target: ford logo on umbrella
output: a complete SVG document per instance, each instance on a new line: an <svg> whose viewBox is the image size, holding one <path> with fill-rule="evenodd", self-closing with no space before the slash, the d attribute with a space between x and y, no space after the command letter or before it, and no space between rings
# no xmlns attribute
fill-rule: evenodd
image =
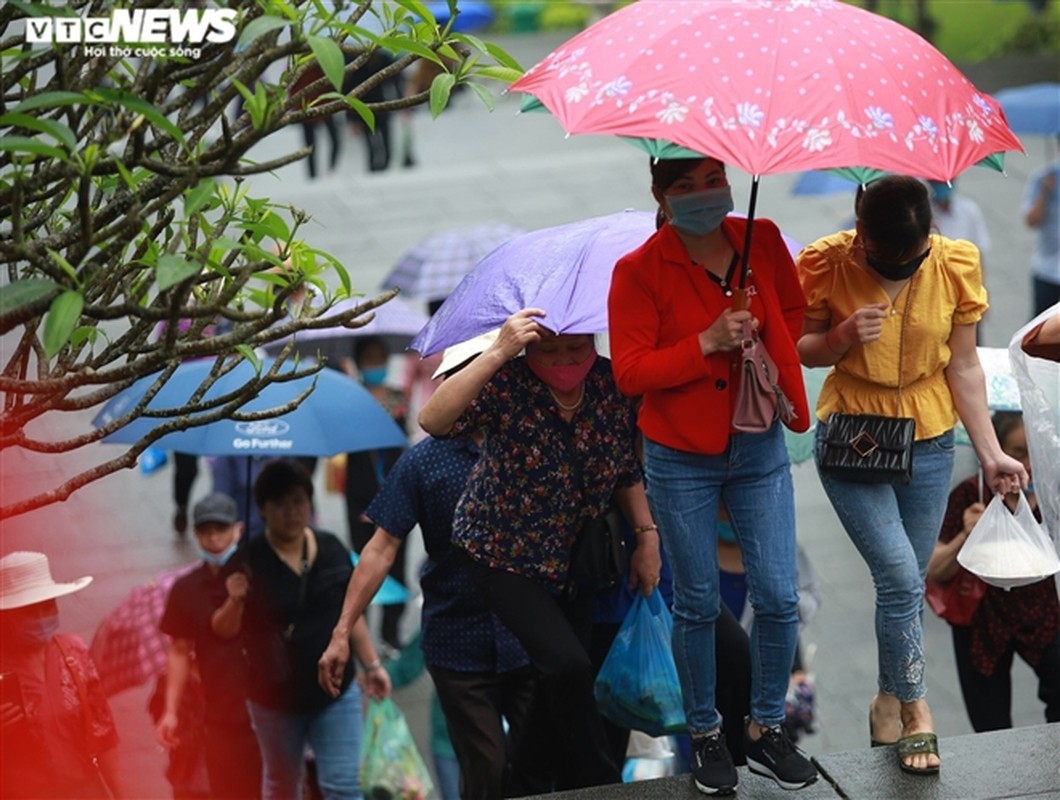
<svg viewBox="0 0 1060 800"><path fill-rule="evenodd" d="M248 436L277 436L287 433L290 429L289 424L281 419L273 420L244 421L235 423L235 428L238 433Z"/></svg>
<svg viewBox="0 0 1060 800"><path fill-rule="evenodd" d="M233 437L232 446L237 450L272 451L286 451L292 449L293 443L292 438L279 438L290 430L290 425L281 419L272 420L244 421L235 423L235 430L243 436Z"/></svg>

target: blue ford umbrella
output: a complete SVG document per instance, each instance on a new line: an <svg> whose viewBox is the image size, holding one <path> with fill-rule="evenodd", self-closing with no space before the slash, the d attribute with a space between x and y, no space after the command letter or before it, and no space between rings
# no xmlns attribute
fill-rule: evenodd
<svg viewBox="0 0 1060 800"><path fill-rule="evenodd" d="M267 386L238 410L246 412L262 411L289 403L316 382L316 386L295 410L272 418L250 421L222 420L167 434L154 443L159 447L197 455L278 456L329 456L337 453L406 446L407 436L363 386L340 372L326 368L316 375ZM156 412L183 407L212 370L213 358L182 363L145 409ZM147 376L110 399L92 421L97 428L108 424L132 410L151 388L157 376ZM159 425L175 417L139 417L101 440L105 443L132 444ZM237 390L257 375L252 364L244 361L216 382L204 395L205 402ZM262 372L271 369L274 359L263 359ZM294 371L294 364L283 364L280 375Z"/></svg>
<svg viewBox="0 0 1060 800"><path fill-rule="evenodd" d="M1017 133L1047 135L1060 134L1060 83L1045 82L1004 89L996 93L994 97L1001 105L1011 129Z"/></svg>

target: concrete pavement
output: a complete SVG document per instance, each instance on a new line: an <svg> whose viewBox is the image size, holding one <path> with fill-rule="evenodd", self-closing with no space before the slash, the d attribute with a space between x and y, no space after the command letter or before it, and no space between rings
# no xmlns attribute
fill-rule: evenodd
<svg viewBox="0 0 1060 800"><path fill-rule="evenodd" d="M371 293L402 251L431 231L494 219L534 229L627 208L652 209L646 156L628 145L603 137L566 138L548 115L516 115L517 100L502 97L491 115L466 92L436 122L421 108L412 116L417 167L367 174L361 138L346 136L337 173L310 183L301 163L250 180L251 193L303 208L314 216L305 237L347 263L358 289ZM90 639L97 623L133 587L162 570L194 559L190 543L172 534L169 467L146 479L133 470L100 480L63 503L2 523L0 552L29 548L48 551L58 580L92 573L96 581L85 591L60 601L64 628ZM810 464L795 466L799 537L821 575L822 610L803 634L803 644L815 643L819 732L801 743L809 753L821 756L867 747L866 708L874 686L873 598L868 572L837 522ZM1002 346L1031 313L1028 265L1032 240L1017 214L1026 176L1051 155L1045 141L1027 139L1028 156L1010 155L1007 176L976 168L961 178L959 190L981 204L995 244L985 263L992 308L984 327L984 344ZM775 219L786 232L804 243L831 231L852 213L850 197L794 198L789 193L795 176L763 177L758 214ZM147 722L145 690L132 690L114 698L123 740L121 747L134 797L168 797L161 757ZM947 624L926 613L929 696L941 737L971 733L957 687ZM4 493L57 485L81 466L97 462L101 446L60 458L21 453L4 454ZM1017 727L1043 722L1034 675L1020 661L1014 669L1013 716ZM429 753L428 684L424 679L397 695L425 755ZM527 67L565 38L560 34L498 39ZM92 414L66 414L39 422L43 431L56 436L87 426ZM298 131L283 131L251 156L263 160L302 146ZM342 533L345 527L340 498L322 493L319 515L323 527ZM730 174L738 209L746 208L750 179L734 170ZM209 491L209 473L203 465L192 500ZM970 457L958 468L958 478L971 471ZM406 615L409 631L419 622L412 610Z"/></svg>

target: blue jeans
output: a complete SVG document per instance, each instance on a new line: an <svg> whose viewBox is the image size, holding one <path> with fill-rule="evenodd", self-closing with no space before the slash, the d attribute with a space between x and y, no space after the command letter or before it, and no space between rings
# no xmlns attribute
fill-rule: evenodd
<svg viewBox="0 0 1060 800"><path fill-rule="evenodd" d="M758 724L773 726L784 721L785 698L797 640L797 599L794 498L789 459L779 423L765 434L733 433L725 451L717 455L682 452L651 441L645 440L646 484L650 505L673 571L674 605L673 651L682 687L688 730L694 734L710 731L722 723L716 705L715 627L720 605L717 535L719 500L724 500L741 546L749 585L749 599L756 613L751 633L751 715Z"/></svg>
<svg viewBox="0 0 1060 800"><path fill-rule="evenodd" d="M926 568L940 530L947 504L955 451L953 430L938 437L913 443L912 482L874 484L845 481L818 471L823 487L847 534L864 559L871 573L876 593L875 625L878 650L878 686L881 691L894 695L903 703L921 699L926 693L922 617ZM828 426L821 424L816 428L815 447L819 457Z"/></svg>
<svg viewBox="0 0 1060 800"><path fill-rule="evenodd" d="M247 704L254 730L259 742L263 763L262 800L302 800L306 744L311 745L315 758L318 782L324 798L328 800L362 800L359 771L362 724L361 693L355 681L338 699L319 711L302 713L271 709L248 700Z"/></svg>

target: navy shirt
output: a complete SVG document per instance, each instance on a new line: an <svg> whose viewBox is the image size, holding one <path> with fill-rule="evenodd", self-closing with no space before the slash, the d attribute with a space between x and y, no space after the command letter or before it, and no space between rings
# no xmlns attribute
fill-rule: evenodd
<svg viewBox="0 0 1060 800"><path fill-rule="evenodd" d="M174 583L169 593L159 630L172 637L192 641L204 692L206 719L210 724L239 725L250 726L246 708L246 686L245 665L240 641L236 639L223 639L214 633L211 626L212 615L226 601L225 575L213 572L203 563L192 572L181 577Z"/></svg>
<svg viewBox="0 0 1060 800"><path fill-rule="evenodd" d="M396 537L404 539L419 522L427 555L420 582L424 597L422 617L422 647L426 662L432 666L455 671L503 673L529 664L529 660L518 640L487 608L461 565L462 556L451 544L452 524L455 508L466 486L467 478L479 456L479 448L468 438L436 439L427 437L405 452L396 463L365 513L374 523Z"/></svg>

